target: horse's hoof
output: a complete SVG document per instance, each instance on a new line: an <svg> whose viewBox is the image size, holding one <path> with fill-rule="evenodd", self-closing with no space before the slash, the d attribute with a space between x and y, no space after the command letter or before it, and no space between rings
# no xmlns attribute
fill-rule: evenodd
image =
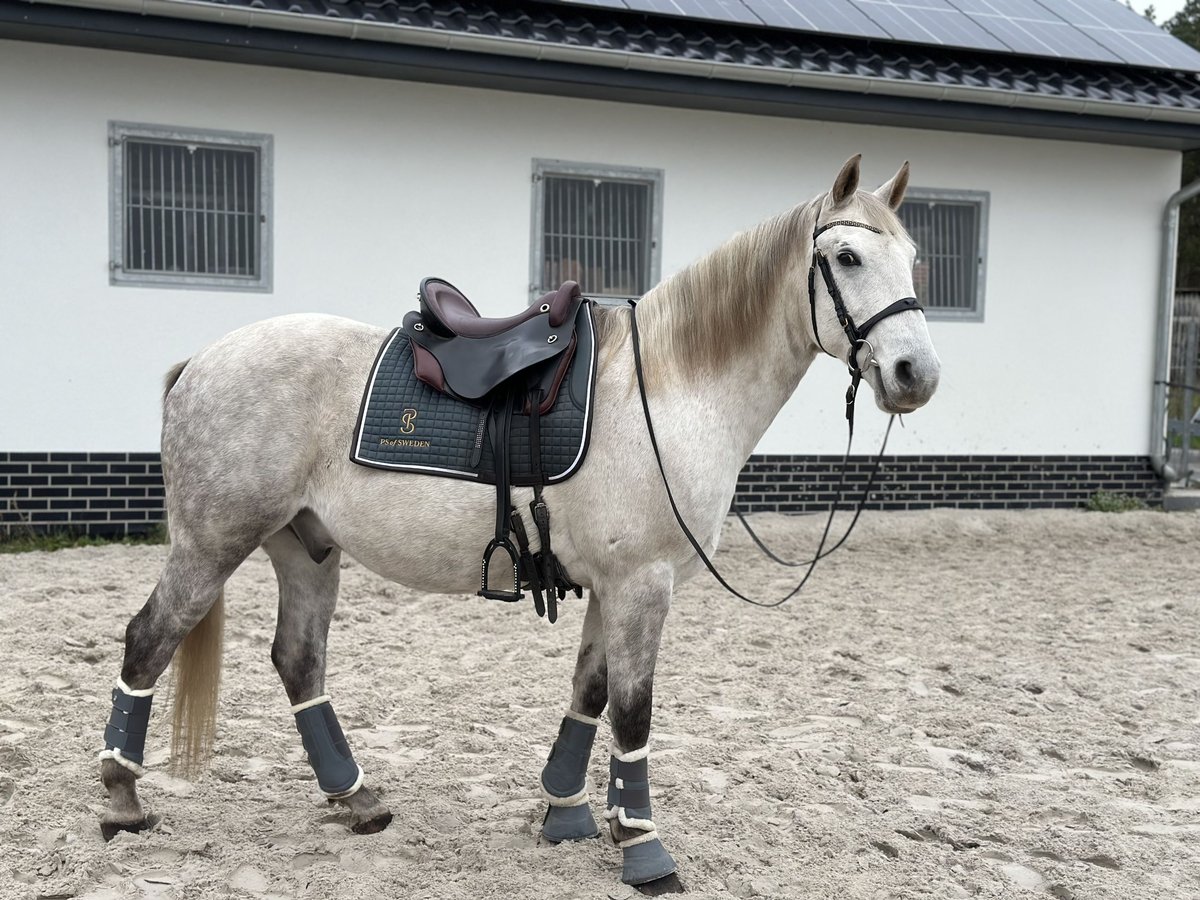
<svg viewBox="0 0 1200 900"><path fill-rule="evenodd" d="M100 826L101 833L105 843L110 841L120 832L138 833L152 828L152 824L146 817L138 820L129 822L113 821L101 821Z"/></svg>
<svg viewBox="0 0 1200 900"><path fill-rule="evenodd" d="M567 807L549 806L542 826L542 836L549 842L556 843L589 839L598 837L600 832L589 806L585 803L575 806Z"/></svg>
<svg viewBox="0 0 1200 900"><path fill-rule="evenodd" d="M390 811L386 811L365 820L352 825L351 829L355 834L366 835L378 833L384 830L393 821L393 815Z"/></svg>
<svg viewBox="0 0 1200 900"><path fill-rule="evenodd" d="M676 873L672 873L666 876L644 884L636 885L635 889L645 896L658 896L668 894L683 893L685 890Z"/></svg>
<svg viewBox="0 0 1200 900"><path fill-rule="evenodd" d="M673 877L676 867L675 861L659 840L656 838L644 843L623 847L623 882L641 889L657 882L666 882ZM664 890L657 893L677 892L679 891ZM673 884L678 885L678 879L674 879Z"/></svg>

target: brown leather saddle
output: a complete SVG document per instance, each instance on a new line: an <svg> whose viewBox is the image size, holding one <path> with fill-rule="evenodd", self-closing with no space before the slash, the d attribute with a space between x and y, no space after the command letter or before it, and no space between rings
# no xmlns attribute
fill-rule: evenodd
<svg viewBox="0 0 1200 900"><path fill-rule="evenodd" d="M547 293L515 316L484 319L461 291L439 277L422 280L418 297L420 309L406 314L401 330L411 339L414 376L432 389L482 409L480 435L488 435L495 462L496 504L496 530L482 557L480 596L507 601L523 599L522 584L533 592L536 611L553 622L557 619L557 601L571 591L582 597L582 588L571 580L552 552L549 511L541 492L547 481L542 471L540 419L552 409L577 350L585 300L577 283L567 281L556 291ZM535 497L529 508L538 533L539 549L533 554L521 516L513 509L510 495L512 463L509 438L513 413L529 417L529 451ZM491 558L499 548L507 553L513 568L513 590L494 590L488 587Z"/></svg>
<svg viewBox="0 0 1200 900"><path fill-rule="evenodd" d="M544 415L552 407L577 345L576 320L584 300L578 284L568 280L556 291L544 295L519 314L503 318L482 318L472 303L455 286L439 278L426 278L420 283L419 311L409 312L402 324L413 343L416 377L434 389L471 403L483 405L502 385L520 375L535 376L543 396L538 410Z"/></svg>

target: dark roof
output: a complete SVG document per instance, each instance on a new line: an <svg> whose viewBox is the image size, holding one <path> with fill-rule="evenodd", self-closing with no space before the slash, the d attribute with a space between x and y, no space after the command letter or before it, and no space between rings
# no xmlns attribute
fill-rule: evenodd
<svg viewBox="0 0 1200 900"><path fill-rule="evenodd" d="M1009 92L1200 110L1200 79L1194 73L1038 57L806 33L563 4L501 0L195 0L207 4L427 29L434 31L506 38L536 43L626 52L660 58L752 66L779 71L860 76L901 83L987 88Z"/></svg>
<svg viewBox="0 0 1200 900"><path fill-rule="evenodd" d="M1185 72L807 33L530 0L196 0L184 3L155 0L86 0L88 8L17 0L0 0L0 36L482 87L762 114L1191 149L1200 146L1200 76Z"/></svg>
<svg viewBox="0 0 1200 900"><path fill-rule="evenodd" d="M1049 57L1200 71L1200 53L1119 0L548 0L655 14L804 32Z"/></svg>

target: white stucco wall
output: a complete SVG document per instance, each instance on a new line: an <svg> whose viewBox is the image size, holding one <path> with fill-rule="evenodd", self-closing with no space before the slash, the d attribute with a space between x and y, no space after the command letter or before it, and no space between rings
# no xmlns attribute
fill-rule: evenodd
<svg viewBox="0 0 1200 900"><path fill-rule="evenodd" d="M985 322L930 325L944 364L942 387L930 407L909 418L890 446L895 453L1145 454L1147 446L1159 214L1163 202L1178 185L1180 154L1140 149L766 118L553 98L0 41L0 349L0 450L156 450L161 374L173 363L240 324L286 312L323 311L390 325L403 317L422 275L437 274L454 281L490 315L510 311L528 295L531 158L540 157L665 169L663 275L675 270L740 229L825 189L845 157L863 151L865 179L875 185L910 158L917 185L991 192ZM274 138L274 293L262 294L113 287L108 285L109 120L270 133ZM843 448L843 368L823 359L758 447L761 453L837 453ZM861 452L869 452L885 418L868 404L861 418Z"/></svg>

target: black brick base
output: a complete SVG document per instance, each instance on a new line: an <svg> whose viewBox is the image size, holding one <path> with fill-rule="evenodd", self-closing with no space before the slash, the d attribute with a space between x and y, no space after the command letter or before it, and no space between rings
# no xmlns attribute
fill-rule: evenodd
<svg viewBox="0 0 1200 900"><path fill-rule="evenodd" d="M1151 505L1162 504L1162 487L1144 456L924 456L920 457L885 457L867 507L872 509L983 508L1078 508L1096 491L1118 492L1138 497ZM0 537L27 532L68 531L100 536L139 535L154 529L164 518L161 466L158 453L0 453ZM821 511L834 501L842 457L834 456L763 455L752 457L739 478L736 502L743 511L798 513ZM866 482L873 459L852 456L842 506L853 507Z"/></svg>
<svg viewBox="0 0 1200 900"><path fill-rule="evenodd" d="M159 453L72 453L0 452L0 537L28 532L62 531L110 537L146 534L161 523L164 517L164 494Z"/></svg>
<svg viewBox="0 0 1200 900"><path fill-rule="evenodd" d="M944 507L987 509L1080 508L1097 490L1133 495L1153 506L1162 504L1163 488L1146 456L989 456L885 456L866 507L870 509L914 510ZM743 511L760 512L803 513L825 510L834 501L843 459L839 456L753 455L739 477L735 501ZM875 458L854 456L850 460L841 507L856 506Z"/></svg>

